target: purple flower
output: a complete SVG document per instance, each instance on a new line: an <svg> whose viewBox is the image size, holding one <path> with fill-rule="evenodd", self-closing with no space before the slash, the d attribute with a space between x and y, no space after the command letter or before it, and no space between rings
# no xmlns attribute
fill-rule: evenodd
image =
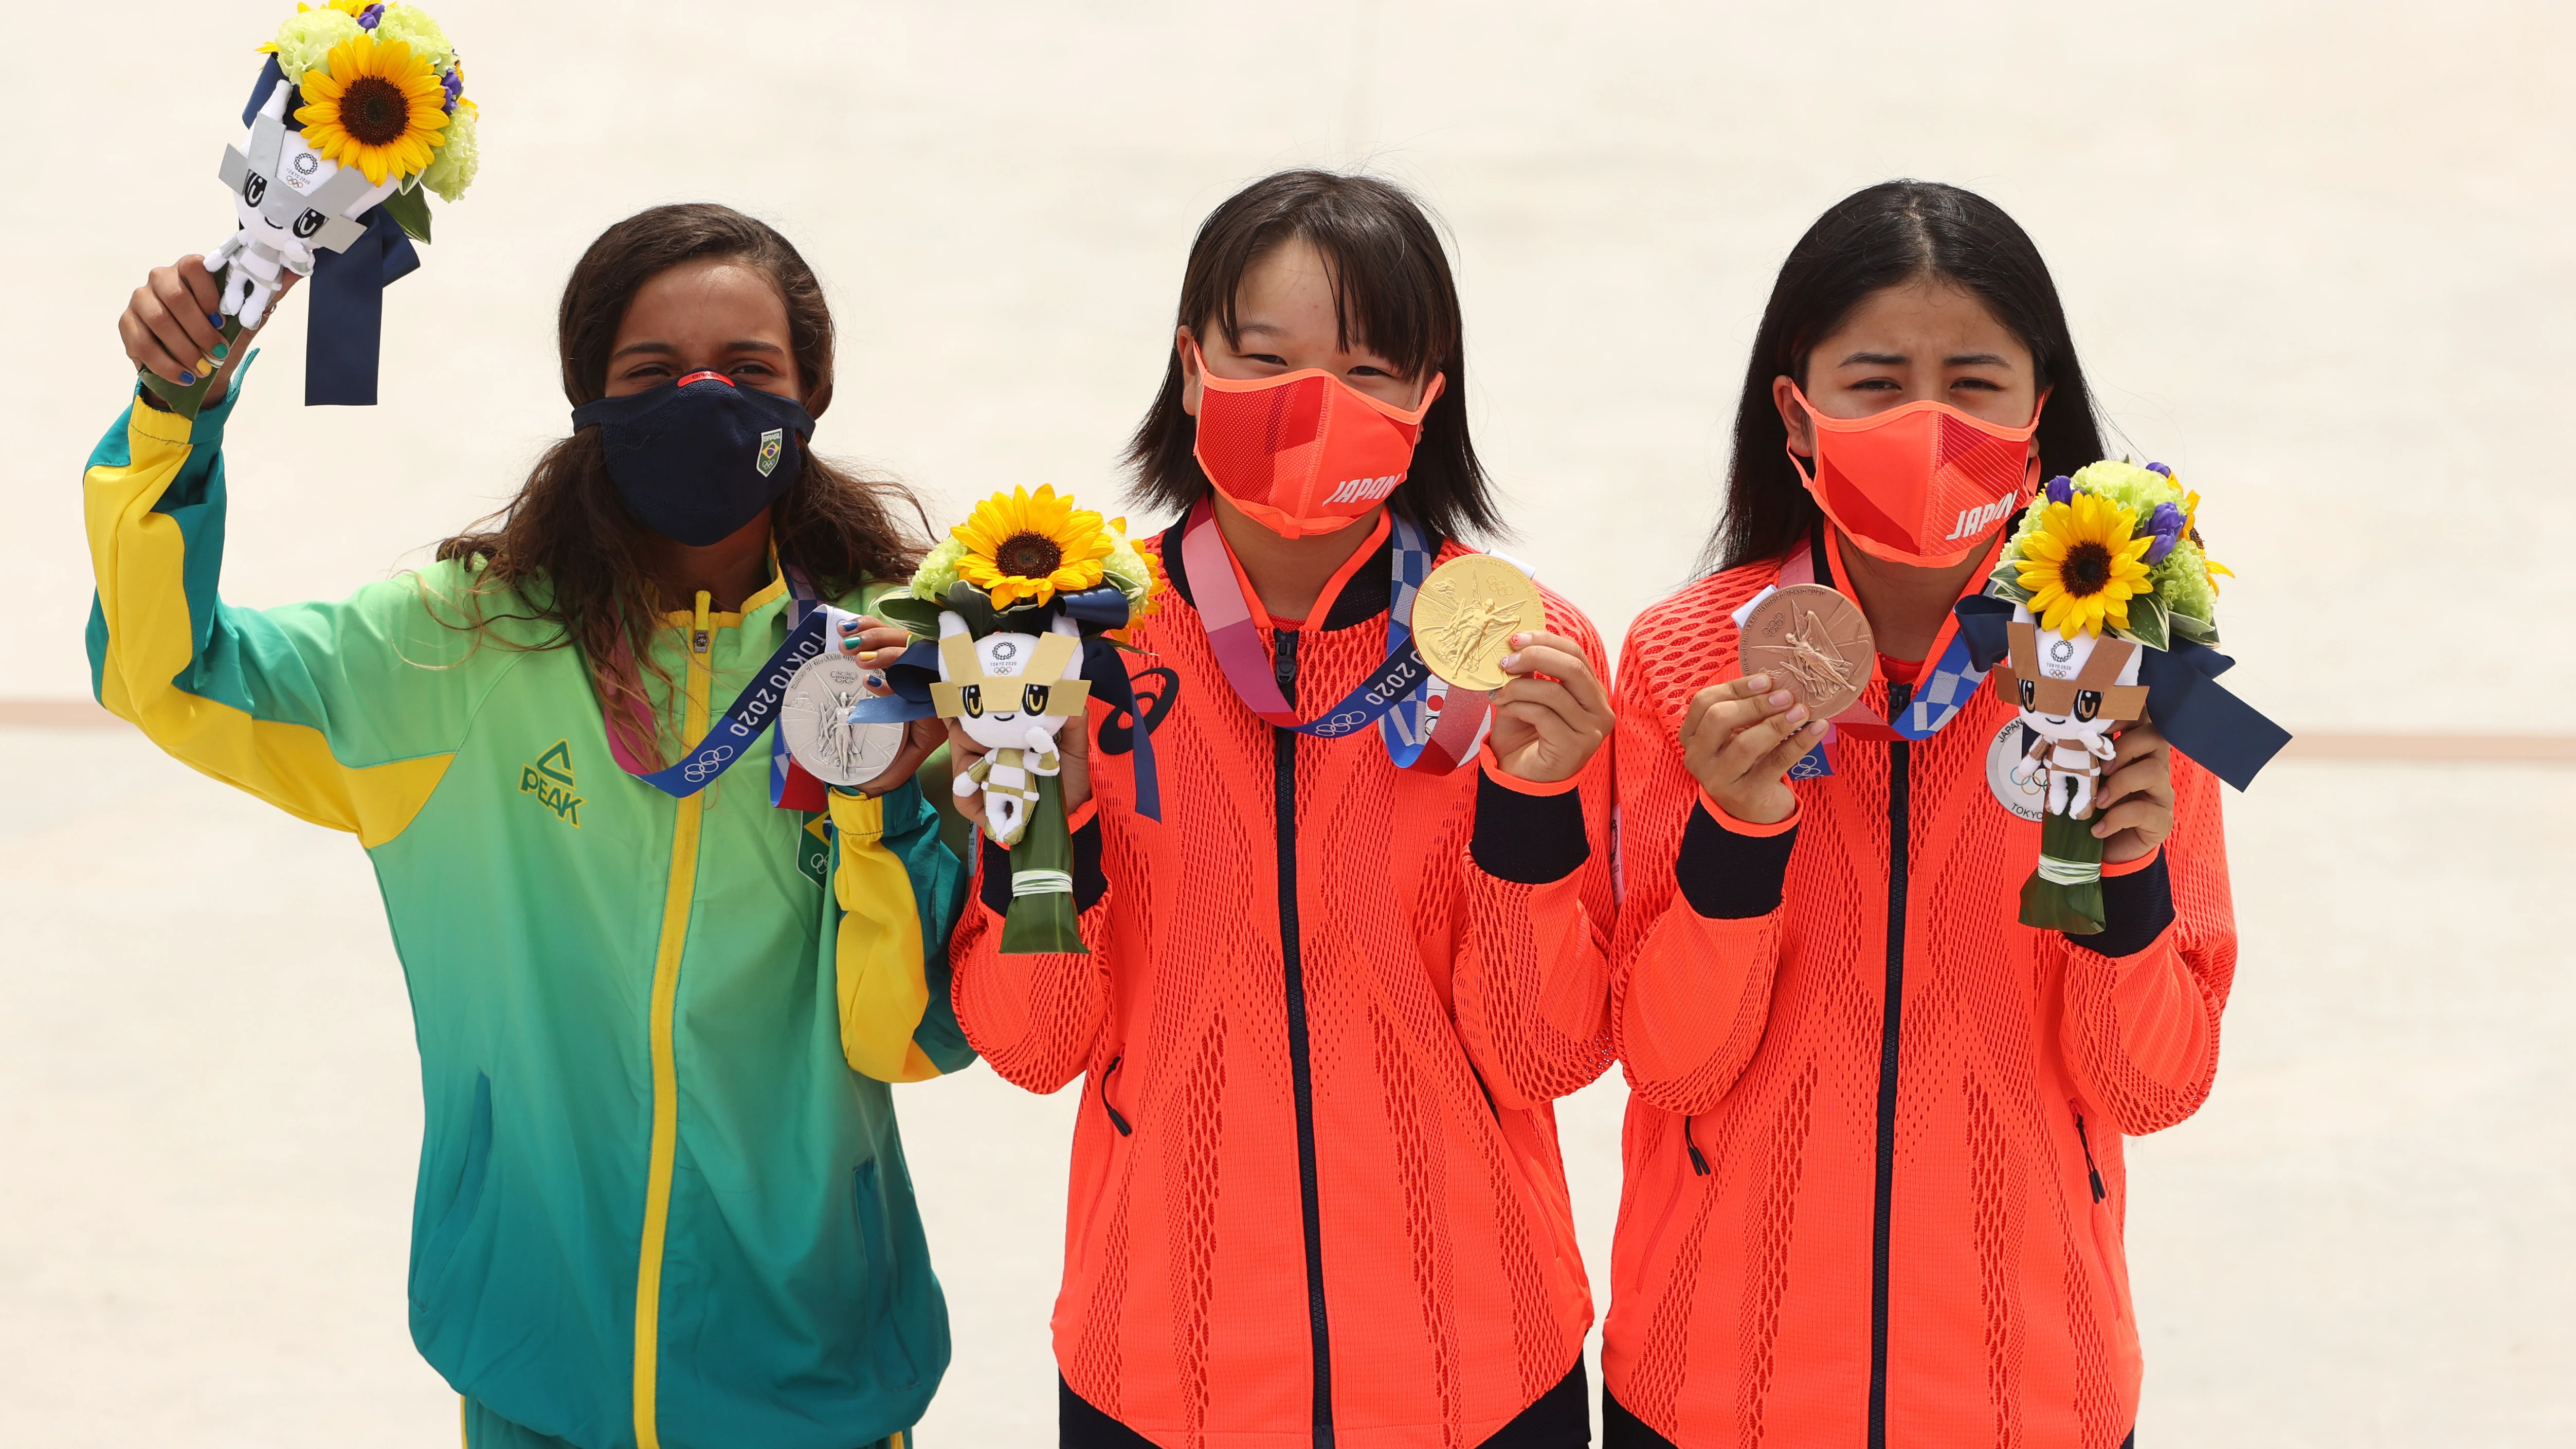
<svg viewBox="0 0 2576 1449"><path fill-rule="evenodd" d="M2071 478L2065 475L2060 475L2051 479L2046 486L2045 495L2049 502L2059 504L2070 503L2073 495Z"/></svg>
<svg viewBox="0 0 2576 1449"><path fill-rule="evenodd" d="M457 107L464 84L460 65L446 72L442 79L442 84L445 94L443 108L446 113L452 115Z"/></svg>
<svg viewBox="0 0 2576 1449"><path fill-rule="evenodd" d="M2150 462L2145 465L2147 470L2163 476L2170 480L2173 475L2173 471L2170 467L2159 462Z"/></svg>
<svg viewBox="0 0 2576 1449"><path fill-rule="evenodd" d="M369 6L356 17L357 21L361 28L372 31L380 23L385 6L382 2Z"/></svg>
<svg viewBox="0 0 2576 1449"><path fill-rule="evenodd" d="M2151 565L2162 562L2178 542L2187 521L2183 509L2170 502L2158 503L2142 530L2143 534L2152 534L2155 539L2145 555L2145 562Z"/></svg>

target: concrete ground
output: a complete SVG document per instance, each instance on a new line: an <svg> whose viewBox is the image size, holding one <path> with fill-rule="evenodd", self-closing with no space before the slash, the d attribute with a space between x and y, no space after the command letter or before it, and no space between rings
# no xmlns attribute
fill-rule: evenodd
<svg viewBox="0 0 2576 1449"><path fill-rule="evenodd" d="M227 595L249 605L347 593L503 499L563 419L550 327L565 269L606 222L658 200L720 198L777 221L825 275L844 328L838 397L817 442L911 478L943 525L991 488L1051 482L1106 500L1119 448L1158 376L1189 230L1237 184L1287 163L1364 164L1418 186L1450 225L1469 315L1471 415L1530 560L1612 632L1685 574L1710 514L1744 353L1779 258L1818 211L1858 185L1906 173L1975 186L2012 209L2050 257L2103 405L2131 449L2181 466L2234 583L2224 606L2239 691L2303 731L2552 732L2576 704L2559 624L2576 503L2555 462L2576 365L2570 12L2534 1L2427 6L2195 0L2128 10L1976 1L1908 8L1320 0L1294 6L941 4L560 6L437 0L484 106L485 174L387 302L384 408L302 409L302 304L290 303L234 428ZM0 727L14 775L0 848L0 1445L348 1448L453 1444L455 1400L409 1349L400 1291L419 1106L403 988L359 850L178 768L126 730ZM2195 1120L2135 1145L2131 1249L2150 1368L2141 1443L2222 1446L2559 1445L2576 1435L2575 1217L2576 987L2541 907L2564 891L2576 769L2285 760L2229 808L2245 948L2216 1096ZM88 581L74 474L125 386L109 323L146 266L219 240L230 223L212 173L278 2L57 8L15 17L0 76L24 137L0 216L12 372L0 396L10 627L0 630L0 704L81 696ZM900 1095L961 1347L923 1438L932 1449L1051 1443L1045 1319L1057 1268L1068 1099L1031 1099L977 1070ZM1617 1176L1615 1079L1562 1107L1589 1254L1604 1264Z"/></svg>

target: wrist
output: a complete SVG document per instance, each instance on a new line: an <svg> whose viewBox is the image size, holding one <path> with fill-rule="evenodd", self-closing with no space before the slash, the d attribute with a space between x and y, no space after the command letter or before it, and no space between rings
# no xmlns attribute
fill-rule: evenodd
<svg viewBox="0 0 2576 1449"><path fill-rule="evenodd" d="M1784 788L1751 794L1738 790L1724 790L1712 788L1702 781L1702 791L1709 804L1724 815L1750 826L1773 826L1788 820L1797 812L1796 794Z"/></svg>

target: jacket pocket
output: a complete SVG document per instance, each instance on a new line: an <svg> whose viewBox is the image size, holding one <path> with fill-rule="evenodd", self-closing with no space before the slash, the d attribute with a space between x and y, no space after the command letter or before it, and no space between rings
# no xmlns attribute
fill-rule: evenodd
<svg viewBox="0 0 2576 1449"><path fill-rule="evenodd" d="M1110 1124L1121 1137L1130 1136L1133 1130L1131 1123L1115 1104L1111 1095L1111 1085L1123 1063L1123 1054L1114 1055L1100 1074L1098 1089L1099 1102Z"/></svg>
<svg viewBox="0 0 2576 1449"><path fill-rule="evenodd" d="M416 1250L410 1294L415 1304L425 1305L425 1294L450 1264L463 1237L475 1217L488 1178L492 1128L491 1085L487 1074L477 1074L464 1154L455 1189L445 1210Z"/></svg>
<svg viewBox="0 0 2576 1449"><path fill-rule="evenodd" d="M2111 1295L2115 1318L2125 1322L2132 1318L2126 1274L2124 1249L2107 1197L2107 1188L2093 1150L2087 1121L2078 1104L2070 1101L2069 1105L2085 1166L2089 1198L2089 1234L2099 1268Z"/></svg>

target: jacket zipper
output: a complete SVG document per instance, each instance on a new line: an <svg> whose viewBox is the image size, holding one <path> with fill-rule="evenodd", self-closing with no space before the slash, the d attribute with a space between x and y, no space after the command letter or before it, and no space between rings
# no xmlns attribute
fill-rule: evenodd
<svg viewBox="0 0 2576 1449"><path fill-rule="evenodd" d="M1871 1315L1871 1350L1867 1434L1868 1449L1886 1449L1891 1225L1907 894L1910 744L1900 737L1889 744L1888 791L1889 863L1883 1019L1877 1107ZM1910 703L1911 685L1891 681L1886 714L1895 719Z"/></svg>
<svg viewBox="0 0 2576 1449"><path fill-rule="evenodd" d="M658 1353L660 1290L676 1149L678 1096L675 1032L677 982L687 939L705 791L678 800L651 996L649 1039L653 1093L645 1209L639 1252L632 1375L632 1414L638 1449L658 1449ZM683 749L694 748L707 732L710 711L712 623L709 594L700 591L697 596L686 667Z"/></svg>
<svg viewBox="0 0 2576 1449"><path fill-rule="evenodd" d="M1275 804L1278 911L1297 1142L1312 1361L1312 1441L1317 1449L1330 1449L1334 1442L1328 1321L1325 1297L1307 1007L1303 977L1298 907L1295 766L1296 732L1274 725ZM1299 637L1295 630L1275 630L1274 677L1287 704L1294 707Z"/></svg>

